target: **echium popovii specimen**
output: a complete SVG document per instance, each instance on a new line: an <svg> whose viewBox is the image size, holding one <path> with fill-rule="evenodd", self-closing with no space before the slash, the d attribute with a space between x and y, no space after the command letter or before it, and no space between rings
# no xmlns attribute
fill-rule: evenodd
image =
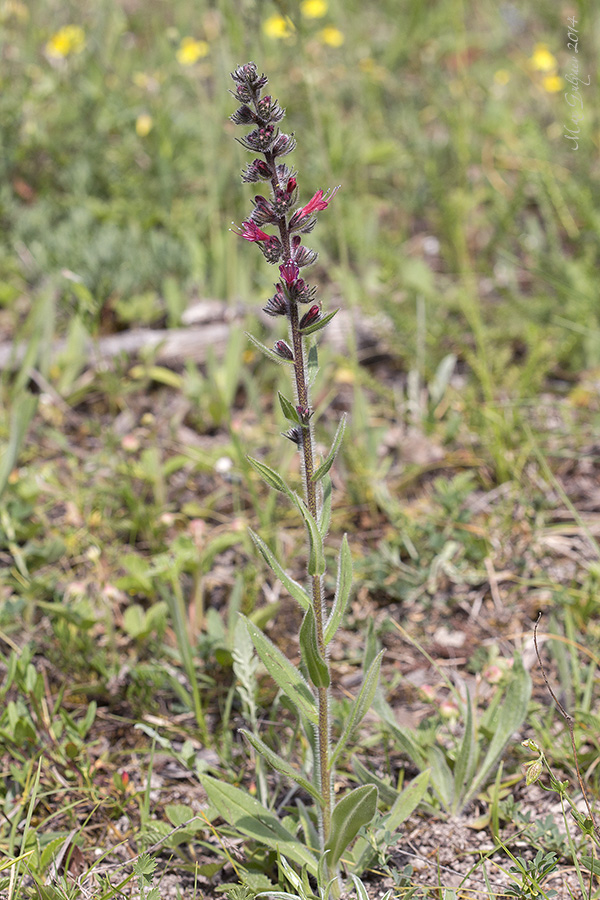
<svg viewBox="0 0 600 900"><path fill-rule="evenodd" d="M297 445L303 461L303 497L292 490L280 474L259 460L249 460L269 486L288 496L303 518L308 538L307 589L288 575L267 545L252 531L252 537L266 561L305 612L299 635L302 665L297 669L251 621L247 622L248 631L259 657L296 712L313 753L299 752L296 758L305 760L303 771L278 755L255 733L242 732L255 750L275 770L296 782L305 800L309 795L315 803L312 813L299 803L299 827L292 834L267 807L238 789L211 778L202 778L213 806L240 831L280 851L320 880L327 878L327 895L338 890L339 863L362 826L370 823L376 811L377 789L369 784L354 789L335 802L333 787L334 767L360 721L373 702L381 663L381 654L371 660L340 735L333 742L330 725L330 668L328 647L341 622L350 596L352 576L351 554L345 536L339 554L336 594L330 607L325 602L323 584L325 569L324 539L329 527L331 504L331 482L328 475L343 437L344 421L339 424L329 454L317 465L314 455L310 386L318 369L314 335L328 324L335 313L324 315L315 299L316 290L301 277L300 271L314 262L318 255L301 240L314 229L317 213L327 208L337 192L318 190L304 206L298 206L299 188L295 172L282 161L295 147L295 138L278 129L285 113L276 100L262 93L269 80L251 62L237 68L232 76L236 89L231 92L241 105L230 119L236 124L252 128L239 142L256 156L243 172L243 182L269 185L269 196L256 195L253 210L236 233L259 248L269 264L278 265L280 277L264 309L270 316L287 319L290 340L278 339L271 350L250 335L255 345L270 358L291 367L295 400L279 395L282 410L290 426L285 436ZM304 832L304 843L297 835Z"/></svg>

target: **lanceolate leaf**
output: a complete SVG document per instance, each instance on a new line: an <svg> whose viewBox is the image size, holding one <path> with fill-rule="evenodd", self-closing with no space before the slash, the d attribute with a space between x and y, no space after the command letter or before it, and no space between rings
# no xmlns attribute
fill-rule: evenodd
<svg viewBox="0 0 600 900"><path fill-rule="evenodd" d="M346 415L344 414L340 421L330 450L328 455L322 464L318 468L312 477L312 481L319 481L324 475L328 473L334 461L343 437L346 421Z"/></svg>
<svg viewBox="0 0 600 900"><path fill-rule="evenodd" d="M293 404L279 391L278 395L281 408L284 415L288 420L296 424L300 424L300 419L297 411Z"/></svg>
<svg viewBox="0 0 600 900"><path fill-rule="evenodd" d="M278 363L293 363L293 360L285 360L274 351L267 347L251 334L246 331L246 335L253 344L266 356L270 359Z"/></svg>
<svg viewBox="0 0 600 900"><path fill-rule="evenodd" d="M454 767L454 806L453 813L458 813L460 808L458 802L471 783L476 767L478 752L478 745L474 727L473 704L470 694L467 689L465 706L466 710L465 728L462 740L456 756Z"/></svg>
<svg viewBox="0 0 600 900"><path fill-rule="evenodd" d="M310 348L307 361L307 368L309 384L312 387L319 370L317 345L315 341Z"/></svg>
<svg viewBox="0 0 600 900"><path fill-rule="evenodd" d="M465 796L463 805L470 801L484 785L492 773L512 735L522 724L527 714L528 704L531 693L531 679L520 658L516 657L513 671L514 678L509 685L499 710L494 732L485 757L480 766L476 777Z"/></svg>
<svg viewBox="0 0 600 900"><path fill-rule="evenodd" d="M323 500L321 512L319 519L319 530L323 538L325 538L329 529L331 519L332 499L332 485L331 480L328 476L324 476L323 481Z"/></svg>
<svg viewBox="0 0 600 900"><path fill-rule="evenodd" d="M308 325L305 328L299 329L300 333L304 335L309 335L319 331L325 327L339 311L339 308L322 317L316 322L314 324Z"/></svg>
<svg viewBox="0 0 600 900"><path fill-rule="evenodd" d="M328 687L330 683L330 675L328 665L319 652L315 616L312 605L306 611L300 630L299 639L302 656L307 668L310 679L315 687L320 688Z"/></svg>
<svg viewBox="0 0 600 900"><path fill-rule="evenodd" d="M245 729L240 729L241 733L254 748L266 761L270 766L281 774L291 779L308 793L320 804L322 804L322 799L318 790L311 782L299 773L286 761L279 756L266 745L258 736L251 733Z"/></svg>
<svg viewBox="0 0 600 900"><path fill-rule="evenodd" d="M322 537L317 524L314 518L308 509L304 500L296 494L294 497L294 502L301 513L305 521L309 535L310 551L307 570L309 575L320 575L324 574L326 567Z"/></svg>
<svg viewBox="0 0 600 900"><path fill-rule="evenodd" d="M301 866L306 866L310 874L316 877L317 871L317 860L299 840L280 823L279 819L246 792L212 777L205 775L201 777L201 782L206 791L210 803L224 820L244 834L278 851Z"/></svg>
<svg viewBox="0 0 600 900"><path fill-rule="evenodd" d="M371 785L364 785L353 790L342 798L333 811L331 823L331 835L324 849L330 851L328 858L328 866L330 871L334 871L338 864L344 851L355 837L362 826L370 823L375 815L377 804L377 789Z"/></svg>
<svg viewBox="0 0 600 900"><path fill-rule="evenodd" d="M352 586L352 558L346 535L344 535L339 553L336 591L333 606L325 628L324 637L325 645L331 641L340 625L348 603Z"/></svg>
<svg viewBox="0 0 600 900"><path fill-rule="evenodd" d="M302 586L287 574L265 542L252 530L248 529L250 535L253 541L267 563L280 580L293 598L301 605L303 609L307 609L312 603L308 594Z"/></svg>
<svg viewBox="0 0 600 900"><path fill-rule="evenodd" d="M385 825L386 829L392 832L396 831L407 820L411 814L418 806L426 792L430 778L430 770L427 769L414 778L402 791L398 796L391 808Z"/></svg>
<svg viewBox="0 0 600 900"><path fill-rule="evenodd" d="M248 455L247 460L269 486L291 497L293 496L291 491L281 476L274 470L265 464Z"/></svg>
<svg viewBox="0 0 600 900"><path fill-rule="evenodd" d="M364 716L371 706L374 698L377 687L381 664L384 650L380 652L373 661L364 678L360 691L355 699L347 718L344 730L330 760L330 765L334 766L339 755L351 736L354 730L362 720Z"/></svg>
<svg viewBox="0 0 600 900"><path fill-rule="evenodd" d="M312 724L316 724L318 720L317 710L313 694L301 674L266 636L247 618L246 622L248 630L258 654L271 676L279 687L297 708Z"/></svg>

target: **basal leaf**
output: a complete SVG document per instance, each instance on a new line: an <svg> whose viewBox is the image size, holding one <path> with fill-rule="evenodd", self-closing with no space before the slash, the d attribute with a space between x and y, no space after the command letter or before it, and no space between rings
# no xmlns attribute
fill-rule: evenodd
<svg viewBox="0 0 600 900"><path fill-rule="evenodd" d="M251 796L247 792L207 775L203 775L199 777L208 796L209 802L226 822L244 834L281 853L301 866L306 866L310 874L316 877L317 871L317 860L309 850L290 832L282 825L277 817Z"/></svg>
<svg viewBox="0 0 600 900"><path fill-rule="evenodd" d="M357 834L361 827L370 823L375 815L377 807L377 789L371 785L364 785L353 790L340 800L333 811L331 822L331 835L324 849L330 851L327 862L330 873L335 870L345 850Z"/></svg>

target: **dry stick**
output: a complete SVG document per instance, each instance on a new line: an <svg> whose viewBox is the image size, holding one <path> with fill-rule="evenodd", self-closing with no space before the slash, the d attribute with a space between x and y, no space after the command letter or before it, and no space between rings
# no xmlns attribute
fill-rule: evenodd
<svg viewBox="0 0 600 900"><path fill-rule="evenodd" d="M537 639L537 632L538 626L542 617L542 612L540 611L534 626L534 644L538 662L541 671L547 688L555 704L568 726L578 782L588 812L588 816L596 836L600 838L600 833L590 805L580 772L574 734L575 719L569 714L556 696L549 682L539 651Z"/></svg>

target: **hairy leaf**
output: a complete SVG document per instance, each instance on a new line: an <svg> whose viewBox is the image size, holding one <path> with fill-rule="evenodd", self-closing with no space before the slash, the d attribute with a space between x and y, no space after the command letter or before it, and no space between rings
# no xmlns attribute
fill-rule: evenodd
<svg viewBox="0 0 600 900"><path fill-rule="evenodd" d="M306 866L310 874L316 877L317 871L317 861L313 854L290 832L283 826L277 817L245 791L210 776L202 775L200 780L207 793L209 801L223 819L242 833L280 852L301 866Z"/></svg>
<svg viewBox="0 0 600 900"><path fill-rule="evenodd" d="M291 497L293 496L291 491L281 476L273 469L253 457L247 456L247 460L269 486Z"/></svg>
<svg viewBox="0 0 600 900"><path fill-rule="evenodd" d="M331 822L331 835L324 849L330 851L327 862L330 872L335 870L345 850L355 837L362 826L370 823L375 815L377 806L377 789L371 785L364 785L353 790L340 800L333 811Z"/></svg>
<svg viewBox="0 0 600 900"><path fill-rule="evenodd" d="M311 795L319 804L322 804L322 799L318 790L311 782L299 773L286 761L273 751L256 735L245 729L240 729L240 732L254 748L266 761L270 766L281 774L289 778Z"/></svg>
<svg viewBox="0 0 600 900"><path fill-rule="evenodd" d="M347 718L344 730L331 757L330 763L333 767L342 750L348 742L353 732L371 706L374 698L377 687L380 669L384 651L380 651L372 663L365 676L359 692L355 699Z"/></svg>
<svg viewBox="0 0 600 900"><path fill-rule="evenodd" d="M300 648L310 678L314 686L318 688L325 688L329 686L330 682L329 668L319 651L315 615L311 605L306 611L300 630L299 637Z"/></svg>
<svg viewBox="0 0 600 900"><path fill-rule="evenodd" d="M326 569L326 565L323 544L323 540L317 524L314 518L308 509L304 500L296 494L294 497L294 502L301 513L306 524L309 537L310 551L308 563L308 575L323 575Z"/></svg>
<svg viewBox="0 0 600 900"><path fill-rule="evenodd" d="M340 421L330 450L325 460L318 468L312 476L312 481L318 482L324 475L328 473L332 466L336 456L343 437L346 421L346 414L344 414Z"/></svg>
<svg viewBox="0 0 600 900"><path fill-rule="evenodd" d="M278 363L293 363L293 360L287 360L278 355L276 352L267 347L250 333L246 332L246 335L253 344L266 356L270 359Z"/></svg>
<svg viewBox="0 0 600 900"><path fill-rule="evenodd" d="M325 628L324 639L326 645L332 640L340 625L347 607L352 586L352 558L346 535L344 535L340 550L338 562L337 583L333 606Z"/></svg>
<svg viewBox="0 0 600 900"><path fill-rule="evenodd" d="M318 716L314 697L308 685L300 673L263 632L247 619L246 622L249 634L259 655L267 670L278 686L302 714L313 724L317 724Z"/></svg>
<svg viewBox="0 0 600 900"><path fill-rule="evenodd" d="M326 327L333 318L339 311L339 308L338 308L321 318L316 322L303 328L299 329L300 333L304 335L309 335L317 332Z"/></svg>
<svg viewBox="0 0 600 900"><path fill-rule="evenodd" d="M306 590L297 582L287 574L265 542L252 530L248 529L250 535L253 541L267 563L280 580L289 593L300 605L303 609L307 609L311 604L310 598Z"/></svg>

